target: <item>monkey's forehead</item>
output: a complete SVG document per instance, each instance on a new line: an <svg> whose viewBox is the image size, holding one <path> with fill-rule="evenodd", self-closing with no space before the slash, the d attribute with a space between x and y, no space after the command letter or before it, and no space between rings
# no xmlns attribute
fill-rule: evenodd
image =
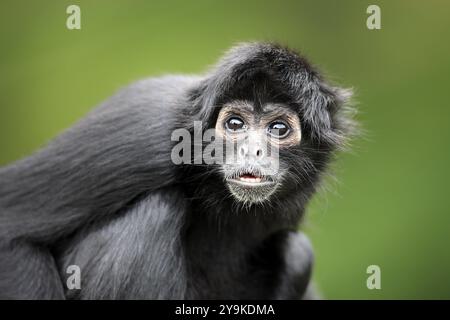
<svg viewBox="0 0 450 320"><path fill-rule="evenodd" d="M281 113L290 115L294 116L298 114L286 103L272 101L262 102L258 101L258 103L254 101L250 100L241 100L232 100L225 102L221 108L221 112L228 112L239 111L247 114L252 115L256 113L265 114Z"/></svg>

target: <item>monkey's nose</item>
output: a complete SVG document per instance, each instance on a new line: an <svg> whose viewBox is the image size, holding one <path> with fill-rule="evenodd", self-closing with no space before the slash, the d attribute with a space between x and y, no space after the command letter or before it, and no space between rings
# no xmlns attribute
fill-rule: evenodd
<svg viewBox="0 0 450 320"><path fill-rule="evenodd" d="M239 150L239 154L242 158L247 157L254 157L258 159L263 157L264 156L264 152L262 147L258 145L254 146L242 145Z"/></svg>

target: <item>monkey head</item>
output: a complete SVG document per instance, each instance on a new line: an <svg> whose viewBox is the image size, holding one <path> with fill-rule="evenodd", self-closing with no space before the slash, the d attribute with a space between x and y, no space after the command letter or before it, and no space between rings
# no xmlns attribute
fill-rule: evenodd
<svg viewBox="0 0 450 320"><path fill-rule="evenodd" d="M321 175L325 170L335 151L345 146L355 127L352 114L353 110L348 103L352 91L328 84L316 69L301 55L289 49L271 44L250 43L237 46L230 50L204 78L191 94L194 117L206 123L205 129L214 129L216 137L220 138L226 145L233 145L231 156L227 146L223 163L207 167L211 174L197 176L202 177L214 177L216 184L211 179L204 193L215 194L216 203L231 196L235 201L249 205L263 205L283 207L291 203L301 208L315 191Z"/></svg>

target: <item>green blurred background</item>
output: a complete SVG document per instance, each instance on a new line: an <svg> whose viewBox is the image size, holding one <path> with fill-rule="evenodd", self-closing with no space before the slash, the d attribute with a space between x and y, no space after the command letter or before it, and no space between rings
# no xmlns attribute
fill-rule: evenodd
<svg viewBox="0 0 450 320"><path fill-rule="evenodd" d="M316 282L325 297L342 299L355 298L450 298L450 199L448 185L450 178L450 125L450 1L261 1L124 1L4 1L0 5L0 166L30 154L66 128L123 85L140 78L168 73L197 73L203 71L234 43L247 40L274 40L302 51L335 82L354 87L360 112L358 116L366 132L363 138L357 140L351 153L340 155L333 171L337 179L330 179L308 209L308 220L305 227L314 242L317 260L315 271ZM368 290L366 286L366 267L372 264L381 266L382 290ZM66 25L66 6L77 3L81 8L81 30L67 30ZM366 29L367 8L370 3L381 6L382 30Z"/></svg>

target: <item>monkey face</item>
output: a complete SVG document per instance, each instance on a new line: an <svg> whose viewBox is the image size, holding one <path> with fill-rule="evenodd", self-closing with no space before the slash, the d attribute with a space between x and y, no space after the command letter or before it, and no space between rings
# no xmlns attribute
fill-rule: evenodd
<svg viewBox="0 0 450 320"><path fill-rule="evenodd" d="M289 168L288 162L280 158L280 150L292 148L299 145L301 138L300 120L297 114L286 106L278 103L267 103L257 108L250 101L239 100L224 104L219 114L215 127L216 135L227 145L222 170L226 184L231 193L238 201L246 203L260 203L268 199L277 189L281 184Z"/></svg>

